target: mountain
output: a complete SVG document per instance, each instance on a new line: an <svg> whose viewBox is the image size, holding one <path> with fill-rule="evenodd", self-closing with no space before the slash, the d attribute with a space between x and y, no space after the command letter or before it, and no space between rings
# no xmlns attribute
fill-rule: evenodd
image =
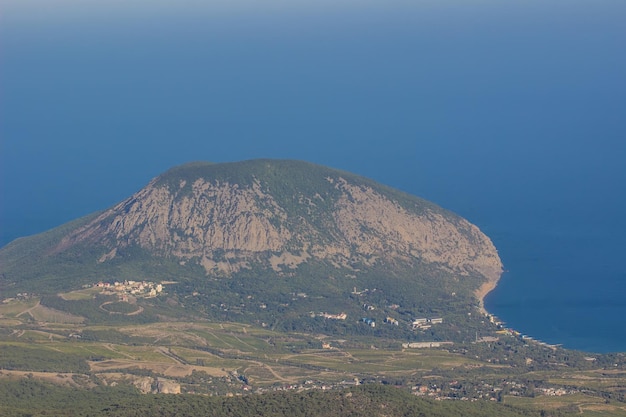
<svg viewBox="0 0 626 417"><path fill-rule="evenodd" d="M231 320L250 321L298 329L329 327L328 320L320 320L318 312L347 313L351 316L370 315L381 320L389 316L407 320L417 315L463 317L480 305L475 292L483 285L494 285L503 268L493 243L474 224L429 202L353 174L300 161L280 160L252 160L217 164L198 162L176 167L153 179L145 188L111 208L32 237L19 239L0 249L0 290L9 295L24 291L52 295L97 282L136 280L176 282L167 286L167 305L201 318L227 317ZM72 309L57 300L55 308ZM334 320L331 330L336 330L340 320Z"/></svg>

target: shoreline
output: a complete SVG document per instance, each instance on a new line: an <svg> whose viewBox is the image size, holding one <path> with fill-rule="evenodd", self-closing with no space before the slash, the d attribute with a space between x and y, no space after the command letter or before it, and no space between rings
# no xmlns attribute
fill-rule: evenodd
<svg viewBox="0 0 626 417"><path fill-rule="evenodd" d="M496 288L500 277L496 278L498 279L485 281L478 289L474 291L475 296L478 298L479 304L478 308L480 313L490 318L492 323L503 324L498 321L494 321L495 316L491 315L485 308L484 304L484 300L487 295ZM529 336L523 334L513 329L506 329L513 333L510 334L516 335L529 342L535 343L549 348L554 350L564 346L560 343L556 344L547 343ZM597 352L588 352L592 354Z"/></svg>
<svg viewBox="0 0 626 417"><path fill-rule="evenodd" d="M489 280L483 283L478 289L473 292L477 298L479 302L478 308L481 314L486 316L490 313L485 309L484 302L485 297L492 291L496 288L499 281L500 275L496 280Z"/></svg>

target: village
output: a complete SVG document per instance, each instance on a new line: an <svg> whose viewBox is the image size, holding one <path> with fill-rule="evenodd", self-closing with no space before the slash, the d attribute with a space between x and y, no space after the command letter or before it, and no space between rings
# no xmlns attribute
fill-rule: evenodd
<svg viewBox="0 0 626 417"><path fill-rule="evenodd" d="M425 330L430 328L434 325L443 323L443 318L417 318L412 321L410 325L413 330ZM310 312L310 317L322 317L331 320L346 320L348 316L347 313L343 312L336 314L325 312ZM359 321L371 327L376 327L376 319L369 317L362 317ZM393 326L399 326L400 321L388 315L384 320L385 324ZM374 310L373 306L364 305L364 309L369 311Z"/></svg>
<svg viewBox="0 0 626 417"><path fill-rule="evenodd" d="M516 330L506 327L504 322L499 319L495 316L491 314L487 314L486 316L491 323L495 324L498 329L496 333L500 335L504 335L519 338L528 342L532 342L538 345L549 348L554 350L561 346L560 344L550 344L539 340L535 340L533 337L525 335ZM478 341L493 341L492 338L485 337Z"/></svg>
<svg viewBox="0 0 626 417"><path fill-rule="evenodd" d="M487 381L483 380L469 381L463 381L455 379L445 379L429 382L425 379L420 381L406 382L406 384L397 385L397 381L393 384L398 387L402 386L409 389L413 395L427 397L438 401L445 400L477 401L484 400L502 402L504 395L516 397L523 397L532 395L553 396L560 396L578 394L581 390L548 384L522 382L514 380L499 380ZM229 385L228 396L243 395L250 393L260 394L279 391L294 391L301 392L311 390L327 390L342 389L369 383L377 383L388 384L393 382L382 378L356 378L333 382L327 382L309 379L299 383L279 384L267 387L255 387L250 385L246 376L235 371L231 371L228 377L222 379ZM191 392L190 387L186 387L186 392Z"/></svg>
<svg viewBox="0 0 626 417"><path fill-rule="evenodd" d="M163 283L156 283L148 281L140 281L126 280L123 282L115 281L114 283L104 282L101 281L92 285L95 288L100 288L104 291L109 291L115 293L117 293L122 301L127 301L128 296L141 297L146 298L155 297L163 291Z"/></svg>

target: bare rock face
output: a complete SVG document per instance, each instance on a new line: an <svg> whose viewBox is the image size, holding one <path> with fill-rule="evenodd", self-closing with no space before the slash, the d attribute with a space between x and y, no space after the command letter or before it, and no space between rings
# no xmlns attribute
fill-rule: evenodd
<svg viewBox="0 0 626 417"><path fill-rule="evenodd" d="M241 162L239 176L211 175L220 165L211 165L211 173L196 169L192 176L182 168L175 173L155 178L146 187L67 236L54 248L53 253L61 252L77 244L94 243L106 248L97 261L104 263L115 259L119 249L136 245L158 256L178 258L181 262L195 262L203 266L207 274L231 274L258 262L277 272L295 270L303 263L319 259L341 268L356 264L371 265L381 261L431 264L457 275L479 274L489 281L497 281L503 268L494 245L476 226L461 218L422 200L395 192L368 180L349 174L320 167L319 173L308 164L277 161L261 161L247 172L248 166ZM309 185L311 175L318 175L317 189ZM298 172L301 164L307 169L306 175Z"/></svg>
<svg viewBox="0 0 626 417"><path fill-rule="evenodd" d="M412 213L397 203L381 195L371 188L352 185L342 180L339 186L344 193L338 202L335 216L339 229L358 253L374 256L384 255L406 259L417 258L426 263L436 263L449 270L463 275L475 271L490 279L497 279L501 272L502 266L496 250L489 238L476 227L460 217L454 222L432 209L420 215Z"/></svg>
<svg viewBox="0 0 626 417"><path fill-rule="evenodd" d="M153 378L149 377L136 377L133 381L133 385L143 393L145 394L150 393L152 392Z"/></svg>
<svg viewBox="0 0 626 417"><path fill-rule="evenodd" d="M246 189L240 190L236 185L226 184L211 184L199 178L192 186L193 194L175 201L176 194L164 187L157 187L153 182L133 196L104 213L89 225L75 232L67 241L104 238L112 240L121 245L136 244L155 251L183 257L203 255L215 249L230 250L242 250L254 252L269 250L279 250L289 238L288 231L279 230L270 223L270 219L276 217L280 218L280 208L276 207L277 213L259 209L255 203L255 190Z"/></svg>
<svg viewBox="0 0 626 417"><path fill-rule="evenodd" d="M181 394L181 387L179 383L163 378L157 378L156 383L156 390L152 391L155 393L166 394Z"/></svg>

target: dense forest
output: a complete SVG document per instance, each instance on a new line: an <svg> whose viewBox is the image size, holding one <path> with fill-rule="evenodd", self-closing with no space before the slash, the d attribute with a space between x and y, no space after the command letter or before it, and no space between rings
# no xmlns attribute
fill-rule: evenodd
<svg viewBox="0 0 626 417"><path fill-rule="evenodd" d="M26 378L19 380L0 380L0 414L4 416L117 416L122 417L157 416L170 417L200 416L223 417L335 417L339 416L352 417L392 417L409 416L450 417L454 416L475 417L556 416L566 415L568 410L531 411L491 402L445 401L435 401L414 396L404 391L385 385L366 385L343 390L292 392L279 392L239 397L211 397L196 395L143 395L128 386L110 387L98 387L92 390L76 390L48 384Z"/></svg>

